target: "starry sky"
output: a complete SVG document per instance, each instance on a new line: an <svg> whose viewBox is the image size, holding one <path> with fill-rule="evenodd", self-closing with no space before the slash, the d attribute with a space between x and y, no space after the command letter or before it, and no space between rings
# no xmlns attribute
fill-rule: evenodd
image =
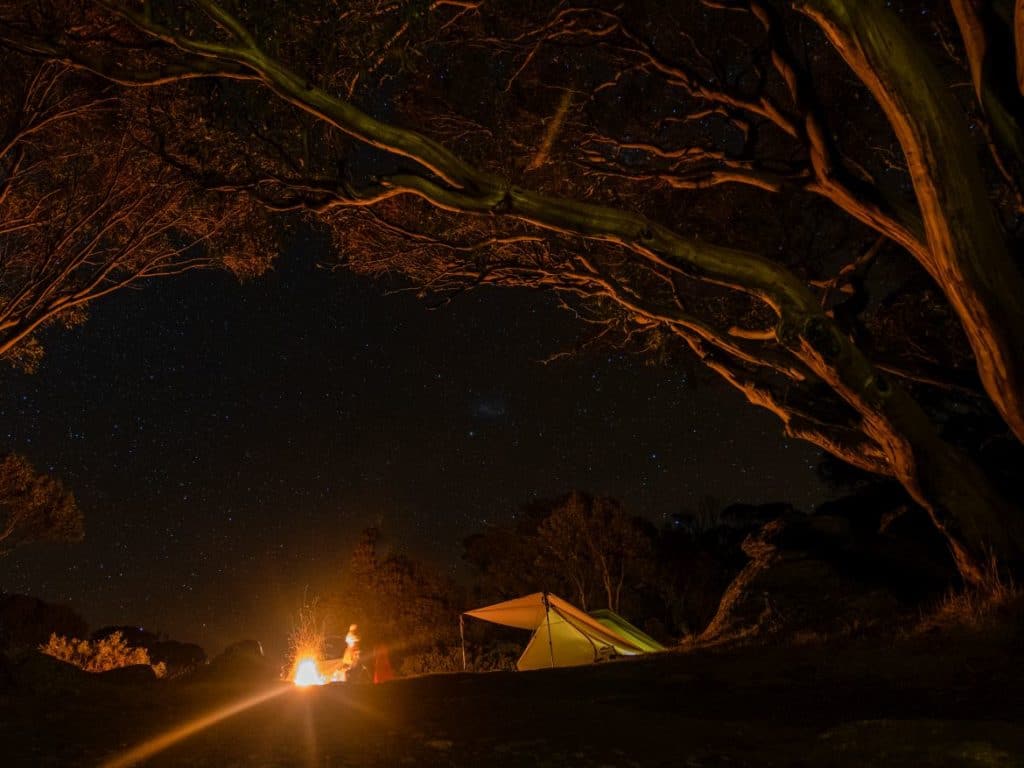
<svg viewBox="0 0 1024 768"><path fill-rule="evenodd" d="M508 521L522 503L579 489L615 496L656 523L710 495L722 503L787 500L806 510L828 495L814 470L819 454L809 446L785 440L774 418L749 406L729 387L606 348L541 362L578 344L583 328L546 294L494 289L467 294L434 311L413 295L361 277L317 269L315 246L284 256L276 271L244 285L224 273L196 273L120 293L95 306L87 324L46 334L47 358L34 376L0 368L0 449L25 453L37 466L58 474L75 493L86 517L86 542L73 545L29 545L0 559L0 589L71 604L94 626L131 623L217 651L230 641L256 636L273 648L281 644L307 584L330 579L364 527L378 524L391 545L443 567L457 570L462 538L490 522Z"/></svg>

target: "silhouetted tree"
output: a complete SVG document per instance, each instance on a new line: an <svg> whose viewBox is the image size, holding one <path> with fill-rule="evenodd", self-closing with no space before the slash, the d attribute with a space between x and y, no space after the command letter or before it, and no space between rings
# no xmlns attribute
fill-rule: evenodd
<svg viewBox="0 0 1024 768"><path fill-rule="evenodd" d="M422 562L400 553L380 551L381 535L379 529L371 528L364 531L359 542L354 549L332 594L328 596L329 612L340 628L346 628L350 622L359 624L367 650L380 641L393 646L399 655L453 640L457 635L457 618L461 608L461 592L453 581Z"/></svg>
<svg viewBox="0 0 1024 768"><path fill-rule="evenodd" d="M588 496L575 490L538 527L538 536L542 550L541 559L549 561L552 557L557 565L555 570L573 587L577 599L584 610L597 607L591 596L595 590L600 593L605 606L618 612L628 578L634 584L652 575L654 552L651 539L638 520L627 513L619 502L609 498Z"/></svg>
<svg viewBox="0 0 1024 768"><path fill-rule="evenodd" d="M540 562L550 565L572 586L575 599L585 611L592 607L590 596L596 584L596 564L592 558L593 552L590 544L587 502L579 492L573 492L565 503L555 508L538 528L538 537L541 548Z"/></svg>
<svg viewBox="0 0 1024 768"><path fill-rule="evenodd" d="M463 559L473 567L477 574L477 601L485 603L507 599L542 590L558 591L561 586L548 582L548 571L525 565L538 563L540 549L535 522L532 527L489 525L484 531L473 534L465 539Z"/></svg>
<svg viewBox="0 0 1024 768"><path fill-rule="evenodd" d="M482 602L514 598L535 591L550 591L571 600L587 611L604 605L618 612L626 602L634 608L639 589L647 587L656 575L655 529L646 521L628 514L617 500L574 491L560 498L535 500L520 510L511 524L492 525L466 539L464 558L477 571L476 600Z"/></svg>

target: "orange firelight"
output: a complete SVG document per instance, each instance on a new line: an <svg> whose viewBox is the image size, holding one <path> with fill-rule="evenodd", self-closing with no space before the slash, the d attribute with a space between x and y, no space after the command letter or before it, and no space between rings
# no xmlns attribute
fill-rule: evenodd
<svg viewBox="0 0 1024 768"><path fill-rule="evenodd" d="M324 685L327 681L325 677L320 673L317 662L314 658L308 657L301 660L297 663L293 677L293 681L296 686L304 687L318 685Z"/></svg>

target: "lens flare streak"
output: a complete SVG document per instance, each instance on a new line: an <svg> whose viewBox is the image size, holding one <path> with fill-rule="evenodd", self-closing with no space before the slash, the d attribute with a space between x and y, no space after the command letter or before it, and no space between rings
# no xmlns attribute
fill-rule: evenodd
<svg viewBox="0 0 1024 768"><path fill-rule="evenodd" d="M217 709L147 741L101 764L100 768L127 768L140 762L205 729L252 707L295 689L291 686L282 685Z"/></svg>

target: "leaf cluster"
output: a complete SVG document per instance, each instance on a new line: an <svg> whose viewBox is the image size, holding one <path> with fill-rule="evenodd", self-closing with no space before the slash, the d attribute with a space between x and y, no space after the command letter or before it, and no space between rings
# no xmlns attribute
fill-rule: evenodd
<svg viewBox="0 0 1024 768"><path fill-rule="evenodd" d="M25 457L18 454L8 454L0 458L0 554L20 545L41 541L80 541L84 535L84 519L72 493L66 489L60 480L47 474L37 471Z"/></svg>

